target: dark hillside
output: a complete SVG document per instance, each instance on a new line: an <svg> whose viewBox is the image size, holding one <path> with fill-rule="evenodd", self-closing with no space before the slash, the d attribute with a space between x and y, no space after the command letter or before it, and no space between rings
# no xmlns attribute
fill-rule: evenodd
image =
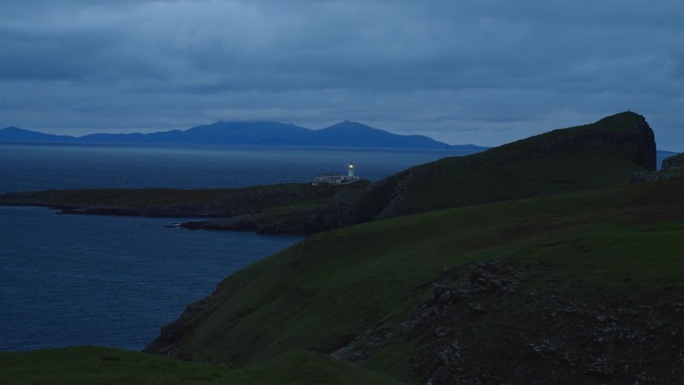
<svg viewBox="0 0 684 385"><path fill-rule="evenodd" d="M2 385L118 385L280 385L284 384L343 385L371 384L378 385L399 385L403 384L387 376L319 354L299 351L290 353L271 361L261 363L253 367L237 370L232 370L224 366L192 363L131 351L99 347L84 346L23 352L0 352L0 369Z"/></svg>
<svg viewBox="0 0 684 385"><path fill-rule="evenodd" d="M226 279L212 296L191 306L179 320L168 325L147 349L194 361L224 363L237 368L267 360L297 349L322 352L414 384L471 384L494 383L523 384L620 384L631 383L678 384L684 367L684 311L681 300L684 290L684 204L681 199L684 179L665 182L632 185L438 211L360 225L316 235L295 246L258 263Z"/></svg>
<svg viewBox="0 0 684 385"><path fill-rule="evenodd" d="M634 175L633 176L631 181L636 183L680 178L684 177L684 154L674 154L662 160L661 168L657 171L651 171L639 172Z"/></svg>
<svg viewBox="0 0 684 385"><path fill-rule="evenodd" d="M478 168L485 168L500 167L526 161L537 161L549 158L568 149L588 148L593 149L620 149L625 151L621 158L631 161L647 170L656 170L656 151L654 134L644 117L632 112L624 112L604 118L592 124L563 129L558 129L539 135L500 146L488 151L470 156L468 166Z"/></svg>
<svg viewBox="0 0 684 385"><path fill-rule="evenodd" d="M628 184L635 172L655 169L656 150L653 132L643 116L629 111L605 118L593 124L557 130L463 157L452 157L412 168L375 183L357 193L345 192L299 221L306 226L305 232L311 233L381 219L452 207L459 207L581 190L598 187Z"/></svg>

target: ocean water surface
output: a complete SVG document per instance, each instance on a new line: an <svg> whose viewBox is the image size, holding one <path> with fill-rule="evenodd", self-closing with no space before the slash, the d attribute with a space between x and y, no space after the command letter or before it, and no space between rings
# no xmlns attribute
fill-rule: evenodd
<svg viewBox="0 0 684 385"><path fill-rule="evenodd" d="M298 242L302 238L261 236L250 233L191 231L166 226L181 219L59 215L48 209L27 207L0 207L0 350L23 350L88 344L140 350L158 334L160 326L178 317L186 304L208 295L223 278L250 264ZM412 166L448 156L468 154L442 150L344 149L240 147L158 147L22 144L0 144L0 192L50 189L171 187L176 188L220 188L295 182L303 183L322 172L345 172L347 163L354 161L359 176L374 181Z"/></svg>

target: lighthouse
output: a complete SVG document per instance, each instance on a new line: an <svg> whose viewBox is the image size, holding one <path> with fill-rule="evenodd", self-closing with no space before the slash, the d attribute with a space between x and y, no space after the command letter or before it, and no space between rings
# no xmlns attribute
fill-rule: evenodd
<svg viewBox="0 0 684 385"><path fill-rule="evenodd" d="M313 178L312 185L316 186L320 184L331 184L335 185L353 183L362 179L355 175L354 165L351 161L348 166L348 172L347 176L337 173L329 173L321 174Z"/></svg>

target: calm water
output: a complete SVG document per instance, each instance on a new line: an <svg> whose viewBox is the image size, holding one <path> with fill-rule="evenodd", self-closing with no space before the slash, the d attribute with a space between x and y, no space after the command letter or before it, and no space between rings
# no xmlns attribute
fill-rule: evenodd
<svg viewBox="0 0 684 385"><path fill-rule="evenodd" d="M187 304L209 294L221 279L245 266L300 241L295 237L268 237L245 233L189 231L164 226L178 220L166 219L56 215L49 209L18 207L0 207L0 346L0 350L19 350L89 344L135 349L141 349L158 334L159 326L176 318ZM320 172L344 172L347 163L353 160L360 176L370 180L377 180L408 167L458 153L430 150L421 151L288 148L182 148L63 145L16 145L0 144L0 192L60 188L176 187L180 188L238 187L251 185L308 181Z"/></svg>
<svg viewBox="0 0 684 385"><path fill-rule="evenodd" d="M354 162L358 175L367 180L375 181L394 173L415 165L429 162L447 156L463 155L470 153L442 150L343 149L260 147L174 147L134 147L66 145L13 145L0 143L0 192L67 188L134 188L157 187L184 188L221 188L297 182L309 182L316 175L323 172L336 172L345 173L348 162Z"/></svg>
<svg viewBox="0 0 684 385"><path fill-rule="evenodd" d="M253 234L188 231L164 227L170 219L158 219L55 215L48 209L16 207L0 208L0 236L2 267L0 276L0 351L89 344L136 349L142 348L158 334L159 326L176 318L186 304L209 294L222 278L250 263L290 245L300 239L292 237L261 237Z"/></svg>

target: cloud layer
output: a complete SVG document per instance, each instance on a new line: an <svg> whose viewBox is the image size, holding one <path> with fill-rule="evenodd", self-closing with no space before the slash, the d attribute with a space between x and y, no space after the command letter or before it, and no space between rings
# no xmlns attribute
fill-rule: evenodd
<svg viewBox="0 0 684 385"><path fill-rule="evenodd" d="M422 133L450 143L500 144L555 128L591 122L604 116L629 109L644 114L654 128L660 149L684 150L684 24L680 23L684 8L679 1L597 0L585 5L565 0L489 1L336 1L332 0L174 1L4 1L0 7L0 126L12 125L49 132L79 134L95 131L156 131L187 127L219 120L279 120L317 129L348 118L398 133Z"/></svg>

